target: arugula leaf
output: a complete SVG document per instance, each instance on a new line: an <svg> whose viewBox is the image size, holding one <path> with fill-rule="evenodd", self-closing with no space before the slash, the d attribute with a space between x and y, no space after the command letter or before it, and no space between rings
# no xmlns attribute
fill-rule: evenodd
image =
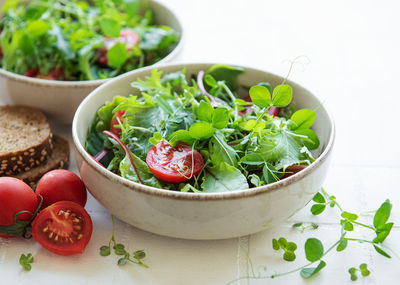
<svg viewBox="0 0 400 285"><path fill-rule="evenodd" d="M162 186L156 177L152 173L145 162L144 162L138 157L131 152L132 157L141 179L143 184L154 187L158 188L162 188ZM133 168L127 155L126 155L124 159L121 161L119 169L122 177L130 180L135 182L139 182L138 178Z"/></svg>
<svg viewBox="0 0 400 285"><path fill-rule="evenodd" d="M246 177L242 174L240 170L222 161L220 164L214 167L205 169L205 173L201 187L205 193L228 192L246 189L249 188Z"/></svg>
<svg viewBox="0 0 400 285"><path fill-rule="evenodd" d="M224 136L219 132L216 132L213 136L209 143L209 148L211 160L212 161L214 165L218 165L223 162L235 167L238 165L238 160L236 151L230 146L226 143Z"/></svg>

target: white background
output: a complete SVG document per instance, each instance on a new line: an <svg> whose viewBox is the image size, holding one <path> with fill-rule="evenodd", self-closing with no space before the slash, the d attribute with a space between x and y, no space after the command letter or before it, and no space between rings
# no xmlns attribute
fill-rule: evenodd
<svg viewBox="0 0 400 285"><path fill-rule="evenodd" d="M397 225L400 215L400 179L399 114L400 99L399 78L400 51L399 18L400 5L398 1L338 0L334 1L308 0L301 1L211 0L193 1L163 0L181 17L186 34L185 47L178 61L187 62L222 62L256 67L285 76L289 67L288 60L304 54L303 65L297 65L290 77L322 98L335 117L337 132L333 163L325 185L327 192L335 195L347 211L366 211L375 209L388 197L393 204L392 219L396 224L385 244L400 254L400 231ZM87 207L94 221L93 237L84 253L79 256L61 257L44 250L32 240L12 239L0 239L0 284L225 284L238 277L251 274L251 267L245 254L247 250L256 272L266 266L269 273L288 271L305 263L302 244L309 237L319 237L327 248L340 234L338 211L330 210L315 219L309 212L309 206L280 226L261 233L237 239L214 241L189 241L162 237L142 231L118 221L116 225L116 238L125 244L129 250L144 249L147 254L145 261L151 268L147 269L132 265L116 266L117 256L101 257L97 251L100 246L107 243L111 233L111 220L107 211L90 196ZM379 255L367 244L351 243L343 253L332 252L326 257L327 267L311 280L305 281L297 273L272 280L242 280L232 284L399 284L399 258L387 259ZM297 258L293 263L283 262L280 254L271 249L271 239L282 236L298 243ZM346 270L366 262L372 274L353 283ZM35 261L31 272L23 272L17 263L20 253L35 252ZM302 234L290 227L297 221L316 221L320 226L318 230L309 230ZM70 127L53 125L55 132L70 138ZM367 232L359 231L353 236L368 237ZM71 170L76 170L72 157Z"/></svg>

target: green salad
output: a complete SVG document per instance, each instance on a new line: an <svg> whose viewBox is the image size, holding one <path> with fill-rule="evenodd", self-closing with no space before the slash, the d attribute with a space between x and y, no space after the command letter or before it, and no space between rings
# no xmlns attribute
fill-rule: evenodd
<svg viewBox="0 0 400 285"><path fill-rule="evenodd" d="M314 161L311 151L319 147L319 139L311 128L316 116L316 111L307 109L297 110L292 102L292 89L285 80L273 89L267 81L251 87L237 85L237 77L244 71L240 68L223 65L215 65L205 72L201 71L188 80L184 70L165 74L154 69L149 77L132 82L131 86L140 91L141 96L131 95L127 97L117 96L99 108L88 131L85 147L89 154L109 170L127 179L153 187L186 192L226 192L251 188L272 183L296 173Z"/></svg>
<svg viewBox="0 0 400 285"><path fill-rule="evenodd" d="M8 71L32 77L56 80L89 80L109 78L134 69L153 64L165 57L175 46L179 39L179 34L170 27L155 24L153 13L146 1L132 0L96 0L90 1L64 0L60 1L50 0L7 0L2 7L3 16L0 20L0 67Z"/></svg>

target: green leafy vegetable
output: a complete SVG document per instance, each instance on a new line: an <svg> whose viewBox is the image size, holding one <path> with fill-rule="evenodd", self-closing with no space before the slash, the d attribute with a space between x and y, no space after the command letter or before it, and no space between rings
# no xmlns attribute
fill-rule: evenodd
<svg viewBox="0 0 400 285"><path fill-rule="evenodd" d="M32 254L30 253L26 254L28 255L22 254L21 255L19 259L19 263L25 271L30 271L32 267L31 265L34 261L34 258Z"/></svg>

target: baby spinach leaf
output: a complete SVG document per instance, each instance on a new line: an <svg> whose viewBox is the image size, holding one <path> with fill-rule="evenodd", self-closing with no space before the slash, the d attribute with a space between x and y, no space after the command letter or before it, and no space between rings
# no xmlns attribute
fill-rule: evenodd
<svg viewBox="0 0 400 285"><path fill-rule="evenodd" d="M221 162L219 165L205 170L205 174L203 178L203 183L200 185L205 193L227 192L247 189L249 186L246 177L242 174L240 170L230 165L225 162Z"/></svg>
<svg viewBox="0 0 400 285"><path fill-rule="evenodd" d="M115 68L120 68L125 62L128 58L128 53L124 44L120 43L116 43L112 48L108 50L107 54L108 62L109 65Z"/></svg>
<svg viewBox="0 0 400 285"><path fill-rule="evenodd" d="M100 26L102 30L105 35L114 38L119 38L120 34L121 27L120 22L113 18L108 16L104 17L103 16L100 20Z"/></svg>
<svg viewBox="0 0 400 285"><path fill-rule="evenodd" d="M215 80L220 81L225 81L226 85L228 86L230 90L236 90L238 86L237 83L237 77L245 71L241 68L226 65L218 64L213 66L206 72L206 75L211 75Z"/></svg>

